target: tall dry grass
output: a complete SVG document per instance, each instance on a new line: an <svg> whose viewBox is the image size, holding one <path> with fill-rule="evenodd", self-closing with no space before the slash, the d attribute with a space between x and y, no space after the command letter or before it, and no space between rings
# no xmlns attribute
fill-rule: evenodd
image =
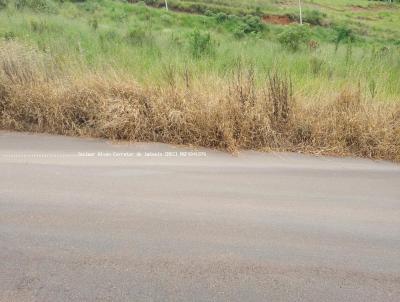
<svg viewBox="0 0 400 302"><path fill-rule="evenodd" d="M346 89L324 102L307 104L307 100L295 99L290 77L273 72L266 76L265 83L261 86L255 83L254 71L250 68L241 67L226 81L216 89L207 86L207 80L193 81L185 70L183 86L172 80L168 85L156 87L142 87L126 76L107 75L91 72L77 76L69 74L42 54L15 43L8 43L0 46L0 128L7 129L52 133L70 135L88 136L137 141L150 141L201 146L225 149L232 151L242 149L273 150L342 155L351 155L396 161L400 161L400 105L365 101L359 89Z"/></svg>

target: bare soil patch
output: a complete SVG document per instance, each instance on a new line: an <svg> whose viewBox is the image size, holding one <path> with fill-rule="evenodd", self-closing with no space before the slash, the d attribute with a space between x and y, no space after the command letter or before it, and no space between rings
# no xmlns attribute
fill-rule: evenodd
<svg viewBox="0 0 400 302"><path fill-rule="evenodd" d="M262 19L264 23L271 24L286 25L296 22L289 17L290 16L282 15L264 15Z"/></svg>

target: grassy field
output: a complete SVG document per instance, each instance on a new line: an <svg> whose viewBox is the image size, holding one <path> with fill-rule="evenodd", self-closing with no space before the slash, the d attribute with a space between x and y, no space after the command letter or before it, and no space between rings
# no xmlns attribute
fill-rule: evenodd
<svg viewBox="0 0 400 302"><path fill-rule="evenodd" d="M107 0L67 1L37 0L0 1L0 124L2 128L136 140L146 140L198 145L236 150L242 148L266 150L283 150L318 153L344 154L400 160L400 4L375 1L351 0L324 0L304 1L304 26L298 26L297 1L257 0L169 1L170 11L161 8L163 1L128 2Z"/></svg>

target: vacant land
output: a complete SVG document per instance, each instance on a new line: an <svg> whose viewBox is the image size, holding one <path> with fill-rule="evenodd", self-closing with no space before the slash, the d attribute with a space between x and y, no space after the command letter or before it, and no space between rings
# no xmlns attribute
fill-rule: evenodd
<svg viewBox="0 0 400 302"><path fill-rule="evenodd" d="M162 8L163 1L128 2L107 0L69 1L35 0L0 1L0 128L35 131L74 135L83 135L140 141L154 141L222 148L232 151L239 149L280 150L332 154L347 154L400 161L400 52L399 41L400 5L377 1L304 1L304 25L299 27L296 1L169 1L170 12Z"/></svg>

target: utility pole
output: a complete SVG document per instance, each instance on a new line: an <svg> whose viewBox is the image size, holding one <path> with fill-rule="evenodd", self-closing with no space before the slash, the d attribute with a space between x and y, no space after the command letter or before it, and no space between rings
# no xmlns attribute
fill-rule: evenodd
<svg viewBox="0 0 400 302"><path fill-rule="evenodd" d="M302 9L301 0L298 0L299 4L299 15L300 19L299 17L300 21L300 25L304 24L303 23L302 14Z"/></svg>
<svg viewBox="0 0 400 302"><path fill-rule="evenodd" d="M168 4L167 0L165 0L165 7L168 12Z"/></svg>

